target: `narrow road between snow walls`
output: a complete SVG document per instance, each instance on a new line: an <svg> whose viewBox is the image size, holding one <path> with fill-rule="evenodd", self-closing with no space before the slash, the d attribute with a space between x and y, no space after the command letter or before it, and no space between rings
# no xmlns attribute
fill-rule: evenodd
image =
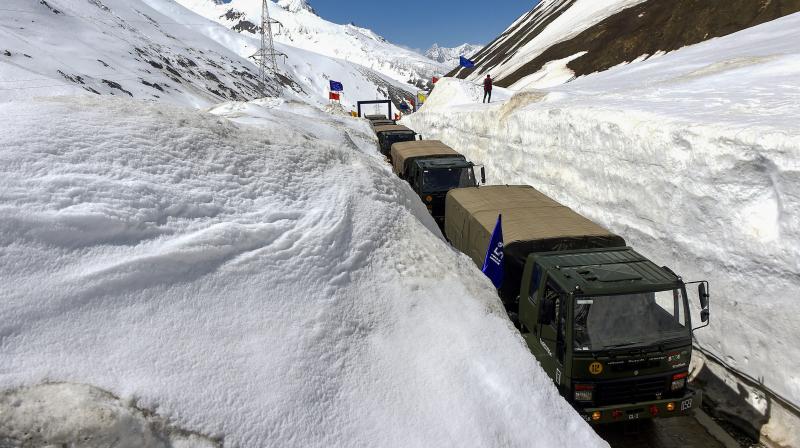
<svg viewBox="0 0 800 448"><path fill-rule="evenodd" d="M408 127L395 125L377 110L378 106L370 106L377 115L366 114L378 138L377 149L384 155L396 174L407 181L443 229L446 239L454 236L451 214L456 212L450 201L456 201L456 195L471 194L493 188L473 184L473 179L464 184L464 169L468 172L474 168L458 151L436 140L427 140L419 133ZM651 411L658 408L643 398L630 410L613 410L615 423L594 425L593 429L613 447L626 448L719 448L756 447L758 442L730 424L724 428L699 408L690 413L657 418L649 417L662 417ZM651 350L641 351L636 355L648 358L647 362L664 358L657 353L653 356L652 351L664 351L656 346ZM440 193L437 189L448 190L446 211L435 197ZM499 206L507 212L509 208L522 209L526 204L512 200L508 205ZM516 319L517 309L512 305L507 311L510 320L522 330ZM631 390L623 392L626 397L647 396L649 392ZM508 244L513 244L515 240L506 240L504 249L507 258L513 251ZM646 375L657 379L662 372L652 368ZM445 185L442 179L459 177L462 181ZM415 175L415 165L425 169L422 179ZM480 208L480 213L487 213L491 205L484 203ZM571 225L563 220L563 214L559 214L558 226ZM635 389L645 386L631 383L624 388ZM624 363L624 355L608 365ZM618 376L607 384L627 381ZM427 184L425 179L439 179L433 184ZM490 244L486 250L487 261L492 248ZM662 393L656 385L655 393L660 398ZM636 371L628 374L632 378L640 373ZM639 359L634 359L635 365L643 365ZM467 178L475 178L474 174L468 173ZM512 230L518 238L520 232ZM484 275L476 271L474 275ZM510 280L506 271L506 281ZM538 360L544 363L546 358ZM391 149L387 151L390 141ZM454 177L453 172L460 173ZM668 408L666 412L675 411Z"/></svg>
<svg viewBox="0 0 800 448"><path fill-rule="evenodd" d="M480 86L447 77L439 82L423 108L400 122L429 138L443 141L486 169L489 184L528 184L618 234L642 254L690 279L711 281L711 325L694 333L693 382L704 391L705 409L715 417L743 429L746 437L781 446L800 446L800 350L796 320L800 312L800 251L800 201L796 193L800 185L800 133L795 122L800 113L800 91L795 86L800 70L795 62L800 16L796 15L629 66L622 66L549 89L518 92L497 88L493 104L481 104ZM774 34L787 34L786 39L773 39Z"/></svg>

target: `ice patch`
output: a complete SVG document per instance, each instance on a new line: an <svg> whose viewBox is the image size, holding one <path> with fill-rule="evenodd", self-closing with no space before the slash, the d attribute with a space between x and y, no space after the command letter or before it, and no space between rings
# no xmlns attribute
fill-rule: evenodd
<svg viewBox="0 0 800 448"><path fill-rule="evenodd" d="M542 89L561 85L569 81L575 77L574 72L568 68L568 64L572 61L588 53L584 51L563 59L551 61L545 64L540 71L526 76L521 79L512 85L511 88L517 90L534 89Z"/></svg>
<svg viewBox="0 0 800 448"><path fill-rule="evenodd" d="M0 392L0 446L79 446L83 448L106 448L111 446L121 448L220 448L222 443L204 436L177 428L154 413L138 409L133 402L125 402L109 393L87 385L62 383L52 383Z"/></svg>

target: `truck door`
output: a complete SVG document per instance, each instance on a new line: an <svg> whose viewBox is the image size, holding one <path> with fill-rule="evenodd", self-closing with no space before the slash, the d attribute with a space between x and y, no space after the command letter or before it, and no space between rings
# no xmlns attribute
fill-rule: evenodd
<svg viewBox="0 0 800 448"><path fill-rule="evenodd" d="M539 315L544 317L539 321L539 341L546 355L540 361L545 370L559 387L563 384L562 377L564 373L564 362L566 351L566 318L567 304L565 300L565 294L552 281L548 280L539 305Z"/></svg>

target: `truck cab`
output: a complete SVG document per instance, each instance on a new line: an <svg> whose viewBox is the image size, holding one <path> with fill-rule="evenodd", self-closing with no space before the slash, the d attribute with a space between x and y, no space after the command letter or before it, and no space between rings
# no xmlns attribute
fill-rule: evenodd
<svg viewBox="0 0 800 448"><path fill-rule="evenodd" d="M416 139L416 134L413 130L401 125L376 125L373 128L378 138L379 149L382 154L391 160L391 148L394 143L412 141Z"/></svg>
<svg viewBox="0 0 800 448"><path fill-rule="evenodd" d="M688 414L700 406L701 396L687 387L688 371L692 353L692 332L709 323L708 282L698 282L701 326L693 329L686 283L668 268L658 266L626 245L624 239L530 186L506 185L450 190L446 203L445 234L451 244L471 258L479 268L490 261L502 265L503 277L498 292L511 320L519 329L530 350L564 397L589 423L597 424ZM488 255L493 231L498 221L502 222L503 242Z"/></svg>
<svg viewBox="0 0 800 448"><path fill-rule="evenodd" d="M530 254L524 267L519 297L519 327L529 348L565 398L588 423L596 424L684 415L701 405L701 395L687 387L692 347L692 325L686 286L682 280L667 268L660 267L628 247ZM705 301L701 320L708 321L708 305ZM705 283L700 284L701 299L707 296Z"/></svg>
<svg viewBox="0 0 800 448"><path fill-rule="evenodd" d="M417 159L411 162L407 174L407 179L415 192L419 195L438 224L443 228L445 215L445 201L447 193L452 189L459 188L475 187L479 185L474 172L474 164L465 160L463 156L458 157L438 158L429 158ZM481 179L485 184L485 177Z"/></svg>
<svg viewBox="0 0 800 448"><path fill-rule="evenodd" d="M420 140L392 144L391 157L393 170L401 179L405 179L419 196L439 225L443 229L445 212L445 199L448 192L452 189L474 187L478 185L474 170L474 164L468 162L464 156L449 146L438 140ZM481 168L481 181L485 184L485 171Z"/></svg>

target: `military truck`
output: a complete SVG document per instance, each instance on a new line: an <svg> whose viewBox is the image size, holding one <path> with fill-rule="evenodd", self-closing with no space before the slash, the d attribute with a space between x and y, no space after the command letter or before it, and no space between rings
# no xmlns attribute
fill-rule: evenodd
<svg viewBox="0 0 800 448"><path fill-rule="evenodd" d="M450 147L438 140L419 140L414 141L395 143L391 146L391 157L394 172L401 178L409 182L412 188L421 198L439 225L443 227L444 223L445 199L447 192L454 188L473 187L478 185L475 177L474 164L467 161L465 157ZM485 184L485 171L481 167L481 182Z"/></svg>
<svg viewBox="0 0 800 448"><path fill-rule="evenodd" d="M380 152L386 157L390 158L391 145L395 143L415 140L417 134L412 130L404 126L398 125L384 125L380 126L374 126L373 128L378 138Z"/></svg>
<svg viewBox="0 0 800 448"><path fill-rule="evenodd" d="M505 266L505 275L499 292L504 304L531 351L565 398L590 423L595 424L684 415L700 407L702 396L687 386L693 331L709 323L708 282L696 282L702 326L693 330L686 283L667 267L660 267L625 244L623 239L529 186L493 186L450 190L446 200L445 233L452 244L482 266L498 216L502 215L502 228L505 243L500 254Z"/></svg>
<svg viewBox="0 0 800 448"><path fill-rule="evenodd" d="M373 129L377 126L379 126L396 125L396 121L392 120L385 119L382 119L378 120L370 120L370 124L373 128Z"/></svg>

